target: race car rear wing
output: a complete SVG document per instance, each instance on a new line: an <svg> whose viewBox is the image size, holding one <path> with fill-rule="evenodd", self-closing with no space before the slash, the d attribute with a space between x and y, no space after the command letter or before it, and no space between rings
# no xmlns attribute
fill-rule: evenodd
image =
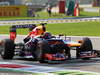
<svg viewBox="0 0 100 75"><path fill-rule="evenodd" d="M16 33L17 29L29 28L29 31L32 31L36 26L36 24L29 24L27 25L14 25L10 27L10 39L14 41L16 37L17 33L17 31ZM42 23L39 25L44 25L42 26L46 25L46 23Z"/></svg>

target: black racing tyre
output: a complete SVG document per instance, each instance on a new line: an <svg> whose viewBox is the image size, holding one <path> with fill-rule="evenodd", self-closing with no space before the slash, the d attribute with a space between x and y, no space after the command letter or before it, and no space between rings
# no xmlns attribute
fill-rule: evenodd
<svg viewBox="0 0 100 75"><path fill-rule="evenodd" d="M40 63L49 63L49 61L45 61L45 60L49 60L43 57L43 56L46 53L54 54L59 52L59 53L64 53L65 55L68 55L69 58L70 58L70 48L65 45L65 44L56 44L56 45L50 45L48 43L46 40L45 41L42 41L41 51L42 50L42 56L41 56L41 59L39 60ZM64 53L65 52L65 53ZM60 61L59 62L60 62Z"/></svg>
<svg viewBox="0 0 100 75"><path fill-rule="evenodd" d="M43 54L48 52L50 49L48 42L45 40L41 40L39 41L32 46L31 47L32 56L33 56L35 60L39 60L40 62L44 62Z"/></svg>
<svg viewBox="0 0 100 75"><path fill-rule="evenodd" d="M82 58L82 60L90 60L90 58Z"/></svg>
<svg viewBox="0 0 100 75"><path fill-rule="evenodd" d="M41 63L47 63L47 61L45 61L45 60L44 54L46 53L48 53L52 50L51 49L50 45L49 45L47 40L43 40L39 42L39 45L41 53L39 61Z"/></svg>
<svg viewBox="0 0 100 75"><path fill-rule="evenodd" d="M64 48L66 50L69 48L64 44L56 44L52 46L53 50L52 52L54 53L58 53L58 52L62 53Z"/></svg>
<svg viewBox="0 0 100 75"><path fill-rule="evenodd" d="M100 51L99 50L95 50L94 50L96 54L97 52L97 57L100 57Z"/></svg>
<svg viewBox="0 0 100 75"><path fill-rule="evenodd" d="M43 53L48 53L52 50L51 49L50 45L49 45L47 40L41 40L43 41L39 41L38 44L40 48L42 53L45 54Z"/></svg>
<svg viewBox="0 0 100 75"><path fill-rule="evenodd" d="M37 54L36 46L34 45L33 45L30 47L32 55L35 61L36 60L37 60L38 57Z"/></svg>
<svg viewBox="0 0 100 75"><path fill-rule="evenodd" d="M1 57L4 59L10 59L8 60L13 59L15 46L14 41L13 41L9 39L4 39L6 40L3 40L1 53Z"/></svg>
<svg viewBox="0 0 100 75"><path fill-rule="evenodd" d="M56 45L52 45L52 49L51 53L54 54L58 53L62 53L66 56L68 56L67 60L68 59L71 59L71 56L70 49L67 45L63 44L54 44Z"/></svg>
<svg viewBox="0 0 100 75"><path fill-rule="evenodd" d="M92 43L90 39L87 37L83 38L83 39L80 47L77 47L76 58L80 58L80 52L85 51L92 51L93 49ZM83 59L87 59L89 58L85 58Z"/></svg>
<svg viewBox="0 0 100 75"><path fill-rule="evenodd" d="M90 39L86 37L87 38L83 38L83 41L79 49L81 51L92 51L93 49L92 43Z"/></svg>
<svg viewBox="0 0 100 75"><path fill-rule="evenodd" d="M36 59L37 61L38 55L37 53L41 53L39 52L38 52L37 48L38 44L37 46L37 40L35 38L34 41L30 46L30 51L35 61Z"/></svg>

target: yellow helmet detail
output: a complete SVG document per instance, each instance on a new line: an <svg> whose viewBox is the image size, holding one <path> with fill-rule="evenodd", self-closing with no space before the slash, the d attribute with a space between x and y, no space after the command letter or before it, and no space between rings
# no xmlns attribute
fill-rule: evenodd
<svg viewBox="0 0 100 75"><path fill-rule="evenodd" d="M45 28L46 27L41 26L37 26L33 31L35 31L36 35L42 35L45 31L44 27Z"/></svg>

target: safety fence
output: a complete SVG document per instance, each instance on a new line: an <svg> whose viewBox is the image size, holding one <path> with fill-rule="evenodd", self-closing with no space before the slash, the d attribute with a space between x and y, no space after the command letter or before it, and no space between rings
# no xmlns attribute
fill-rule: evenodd
<svg viewBox="0 0 100 75"><path fill-rule="evenodd" d="M14 6L0 6L0 16L4 16L2 17L6 16L10 16L8 17L15 16L27 16L27 11L28 7L23 5L18 5L20 6L16 5L12 5Z"/></svg>

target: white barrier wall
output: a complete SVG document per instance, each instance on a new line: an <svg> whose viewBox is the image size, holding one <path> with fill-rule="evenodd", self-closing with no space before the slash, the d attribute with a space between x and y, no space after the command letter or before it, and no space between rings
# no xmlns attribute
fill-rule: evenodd
<svg viewBox="0 0 100 75"><path fill-rule="evenodd" d="M83 11L88 12L98 12L99 13L100 12L100 8L84 8Z"/></svg>

